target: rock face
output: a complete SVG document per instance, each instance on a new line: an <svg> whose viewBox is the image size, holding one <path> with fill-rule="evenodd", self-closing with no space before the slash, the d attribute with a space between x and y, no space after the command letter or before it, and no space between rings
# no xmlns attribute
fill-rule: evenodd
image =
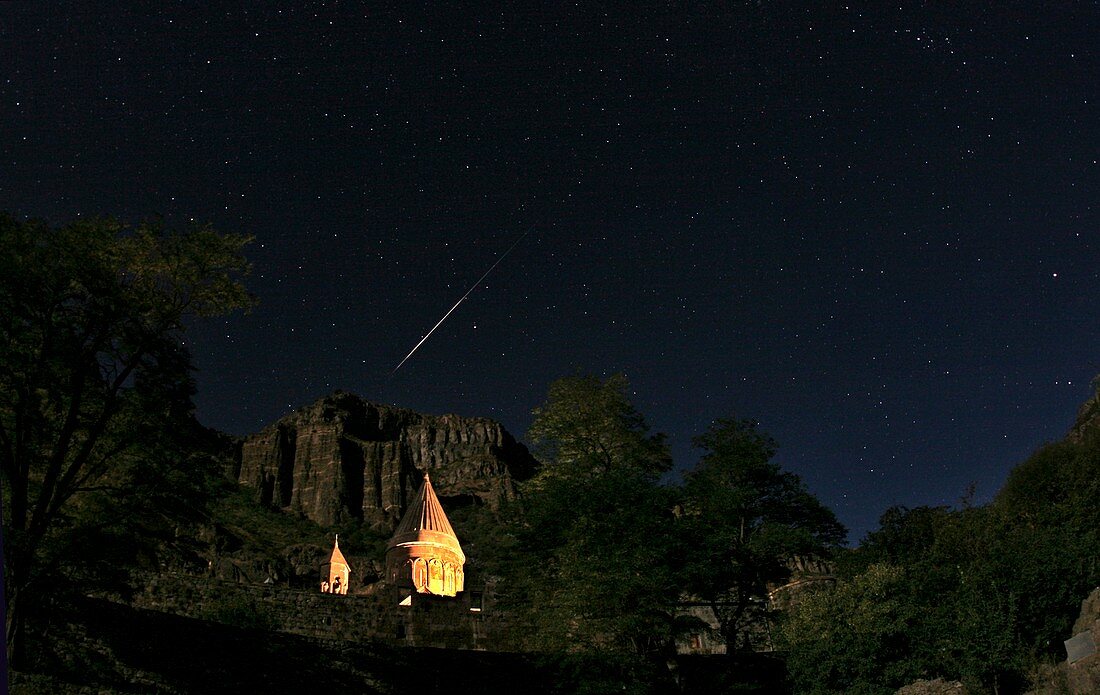
<svg viewBox="0 0 1100 695"><path fill-rule="evenodd" d="M1074 635L1090 630L1096 631L1098 637L1100 637L1100 587L1097 587L1082 601L1081 610L1073 628Z"/></svg>
<svg viewBox="0 0 1100 695"><path fill-rule="evenodd" d="M1025 695L1094 695L1100 691L1100 654L1095 650L1096 645L1100 645L1100 587L1096 587L1082 603L1080 615L1073 626L1071 640L1084 640L1084 644L1078 644L1076 649L1072 649L1069 640L1066 645L1067 656L1072 656L1071 651L1078 652L1073 660L1068 659L1054 666L1045 666L1040 668L1035 679L1035 687ZM1081 649L1083 645L1091 648Z"/></svg>
<svg viewBox="0 0 1100 695"><path fill-rule="evenodd" d="M934 680L919 680L913 683L903 687L896 691L895 695L963 695L965 691L964 685L958 681L947 681L938 678Z"/></svg>
<svg viewBox="0 0 1100 695"><path fill-rule="evenodd" d="M516 494L515 483L531 476L538 462L497 422L483 418L423 415L413 411L368 402L353 394L338 391L286 417L243 441L238 482L255 489L259 502L298 513L324 526L358 518L381 530L393 530L427 470L445 508L482 503L493 508Z"/></svg>

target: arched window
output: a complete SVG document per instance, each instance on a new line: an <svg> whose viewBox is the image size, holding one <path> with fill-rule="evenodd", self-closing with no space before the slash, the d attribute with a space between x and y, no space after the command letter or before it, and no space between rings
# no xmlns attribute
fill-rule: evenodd
<svg viewBox="0 0 1100 695"><path fill-rule="evenodd" d="M433 594L442 595L444 590L443 573L443 569L442 564L438 558L431 558L428 563L428 591Z"/></svg>
<svg viewBox="0 0 1100 695"><path fill-rule="evenodd" d="M427 576L427 566L423 558L417 558L412 564L412 581L418 592L423 592L427 590L428 581Z"/></svg>
<svg viewBox="0 0 1100 695"><path fill-rule="evenodd" d="M451 596L455 595L455 570L454 565L448 562L444 564L444 587L443 591L444 595Z"/></svg>

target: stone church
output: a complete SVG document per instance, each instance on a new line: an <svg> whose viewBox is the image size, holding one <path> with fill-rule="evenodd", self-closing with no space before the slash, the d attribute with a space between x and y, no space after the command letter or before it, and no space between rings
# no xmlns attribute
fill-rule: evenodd
<svg viewBox="0 0 1100 695"><path fill-rule="evenodd" d="M417 593L452 597L464 590L464 573L465 557L458 540L431 484L429 476L426 472L422 484L415 500L408 508L387 546L385 565L385 578L391 585L414 588Z"/></svg>
<svg viewBox="0 0 1100 695"><path fill-rule="evenodd" d="M451 598L465 589L465 557L460 544L432 486L429 475L425 473L419 490L403 516L387 546L385 561L385 581L391 586L404 591L408 601L405 605L411 604L411 592ZM347 595L349 588L350 568L339 547L338 535L331 556L322 566L321 592Z"/></svg>

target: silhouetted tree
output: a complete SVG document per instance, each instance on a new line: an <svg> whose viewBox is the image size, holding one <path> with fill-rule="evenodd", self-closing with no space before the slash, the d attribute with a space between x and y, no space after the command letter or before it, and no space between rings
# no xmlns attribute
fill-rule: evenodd
<svg viewBox="0 0 1100 695"><path fill-rule="evenodd" d="M1095 431L1081 441L1065 441L1044 446L1010 472L1006 482L989 508L987 548L982 557L992 572L1005 578L1006 589L1016 597L1020 634L1025 643L1042 652L1061 655L1062 643L1079 611L1081 601L1091 589L1100 584L1100 508L1095 501L1100 498L1100 440Z"/></svg>
<svg viewBox="0 0 1100 695"><path fill-rule="evenodd" d="M784 471L772 461L777 444L750 420L719 419L693 443L704 452L698 466L686 475L684 521L691 547L686 568L687 588L713 608L729 653L752 647L746 627L761 618L769 584L783 581L789 575L788 562L796 556L826 556L847 534L832 512L807 491L797 475Z"/></svg>
<svg viewBox="0 0 1100 695"><path fill-rule="evenodd" d="M841 566L842 572L850 578L861 573L871 565L884 563L896 566L903 566L920 561L935 544L938 531L952 512L948 506L929 507L925 506L910 508L899 505L888 508L880 517L878 529L868 533L855 550L846 554Z"/></svg>
<svg viewBox="0 0 1100 695"><path fill-rule="evenodd" d="M674 490L659 484L658 475L670 467L670 458L662 436L649 434L643 417L629 401L625 378L615 375L604 382L594 377L569 377L552 383L546 403L538 408L528 435L544 465L524 491L523 513L513 527L515 556L508 578L514 606L522 607L535 628L533 647L585 664L586 687L593 691L602 673L611 691L620 692L626 687L647 690L660 675L672 647L676 621L675 606L680 591L677 570L682 554L675 535Z"/></svg>
<svg viewBox="0 0 1100 695"><path fill-rule="evenodd" d="M546 403L534 409L535 418L526 435L535 456L544 463L543 478L561 475L576 477L591 477L626 469L654 475L670 470L671 459L662 434L650 435L643 416L634 408L628 396L629 385L624 375L614 375L603 381L593 376L575 376L558 379L550 385Z"/></svg>
<svg viewBox="0 0 1100 695"><path fill-rule="evenodd" d="M981 692L1020 685L1028 657L1018 634L1018 597L1011 588L1015 580L1000 568L989 552L993 542L988 508L949 511L943 508L890 509L883 515L880 530L870 533L856 554L871 562L853 576L842 578L834 590L823 590L803 598L783 627L789 667L799 692L842 693L889 693L917 678L942 678L961 681Z"/></svg>
<svg viewBox="0 0 1100 695"><path fill-rule="evenodd" d="M49 585L55 564L44 557L44 548L73 530L73 517L124 506L139 482L152 476L168 430L180 422L181 409L190 408L190 361L180 337L190 317L214 316L251 304L238 278L248 269L240 251L248 239L199 227L184 233L165 232L158 224L130 229L109 219L86 220L59 227L0 216L0 472L3 482L6 637L9 656L18 659L26 605L36 587Z"/></svg>

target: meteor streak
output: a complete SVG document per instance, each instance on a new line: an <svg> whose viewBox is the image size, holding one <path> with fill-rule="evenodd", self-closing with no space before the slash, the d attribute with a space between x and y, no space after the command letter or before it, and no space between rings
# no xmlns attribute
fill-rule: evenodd
<svg viewBox="0 0 1100 695"><path fill-rule="evenodd" d="M511 252L528 234L530 230L528 230L512 244L466 292L421 339L393 370L390 376L392 377L403 365L431 335L458 307Z"/></svg>

